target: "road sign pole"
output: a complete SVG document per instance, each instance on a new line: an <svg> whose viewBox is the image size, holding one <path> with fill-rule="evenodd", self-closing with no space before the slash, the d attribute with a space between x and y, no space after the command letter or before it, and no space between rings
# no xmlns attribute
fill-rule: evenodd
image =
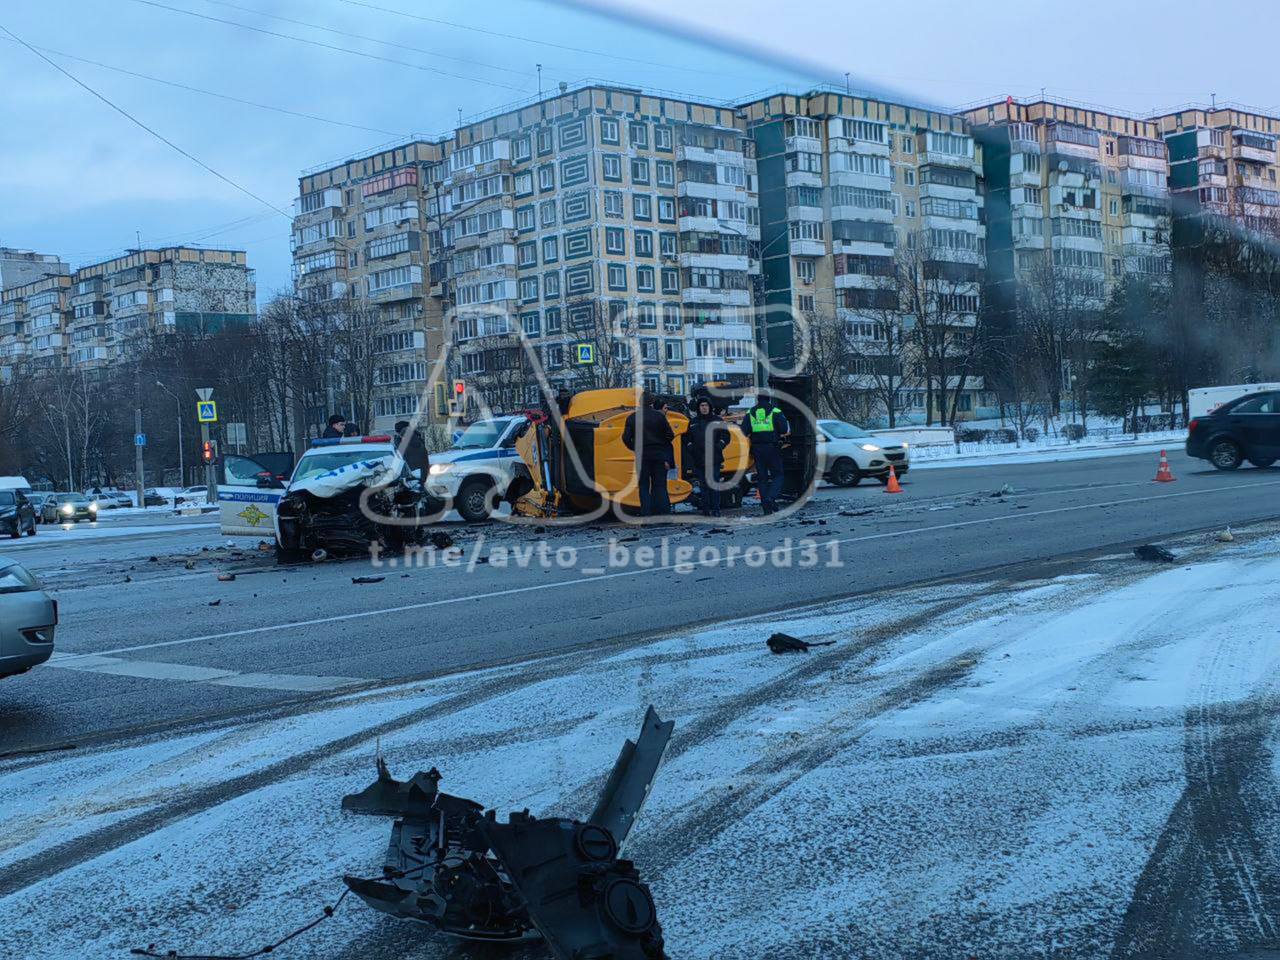
<svg viewBox="0 0 1280 960"><path fill-rule="evenodd" d="M216 504L218 499L216 466L213 462L205 463L207 495L207 503ZM200 422L201 432L202 450L206 449L206 445L210 440L210 434L209 423L216 419L216 404L213 411L208 418L198 404L198 418ZM213 388L198 388L196 391L198 399L203 402L212 401Z"/></svg>
<svg viewBox="0 0 1280 960"><path fill-rule="evenodd" d="M144 446L135 442L135 477L137 496L137 503L139 507L145 507L145 484L143 454ZM135 408L135 435L142 435L142 412L140 408Z"/></svg>

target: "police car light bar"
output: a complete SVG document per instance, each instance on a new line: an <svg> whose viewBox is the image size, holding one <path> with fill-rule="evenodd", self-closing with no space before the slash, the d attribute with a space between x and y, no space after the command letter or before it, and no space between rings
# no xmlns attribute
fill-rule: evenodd
<svg viewBox="0 0 1280 960"><path fill-rule="evenodd" d="M372 443L390 443L392 438L388 435L372 435L364 436L333 438L324 438L312 439L311 447Z"/></svg>

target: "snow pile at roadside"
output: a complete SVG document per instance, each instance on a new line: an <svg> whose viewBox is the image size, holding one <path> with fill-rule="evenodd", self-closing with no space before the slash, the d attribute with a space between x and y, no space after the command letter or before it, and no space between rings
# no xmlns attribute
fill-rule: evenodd
<svg viewBox="0 0 1280 960"><path fill-rule="evenodd" d="M1275 805L1197 804L1215 771L1235 786L1270 783L1272 734L1267 706L1280 691L1280 539L1256 534L1222 545L1205 536L1175 547L1189 560L1165 567L1140 564L1126 553L1052 580L943 584L740 621L609 652L587 650L520 665L335 698L298 715L75 755L0 764L0 928L22 958L110 957L151 942L202 952L247 951L310 919L338 894L342 872L376 875L389 831L387 821L342 815L338 799L372 780L375 744L400 778L435 764L447 789L505 811L586 815L624 738L634 735L646 703L676 722L675 738L626 851L652 885L673 958L1103 955L1130 955L1147 935L1142 903L1172 942L1236 948L1258 941L1243 903L1274 902L1244 884L1269 884L1280 841ZM277 955L372 960L472 955L448 943L425 944L425 932L349 903L337 916ZM837 643L805 655L771 656L762 642L774 630ZM1250 836L1214 874L1215 840L1195 837L1207 825Z"/></svg>
<svg viewBox="0 0 1280 960"><path fill-rule="evenodd" d="M1074 443L1061 437L1040 437L1035 442L1022 441L1020 445L977 442L968 442L957 445L915 447L911 451L911 465L913 469L954 466L980 466L1006 462L1012 457L1021 462L1046 462L1103 457L1166 449L1181 449L1186 437L1186 430L1141 433L1135 438L1131 433L1104 437L1087 437Z"/></svg>

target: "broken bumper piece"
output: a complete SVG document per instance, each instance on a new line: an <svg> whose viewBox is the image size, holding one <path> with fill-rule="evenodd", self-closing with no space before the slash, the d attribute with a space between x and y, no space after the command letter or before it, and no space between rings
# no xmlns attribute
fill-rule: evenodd
<svg viewBox="0 0 1280 960"><path fill-rule="evenodd" d="M663 960L663 939L652 896L631 861L619 859L619 852L650 789L675 724L662 721L650 706L637 741L626 740L590 820L584 823L565 818L534 818L526 811L511 814L505 825L475 802L439 792L440 773L433 768L404 782L396 781L379 758L377 780L362 792L343 797L342 808L354 813L395 817L381 880L344 876L347 886L371 907L397 917L424 923L447 935L478 941L507 942L543 938L559 960Z"/></svg>

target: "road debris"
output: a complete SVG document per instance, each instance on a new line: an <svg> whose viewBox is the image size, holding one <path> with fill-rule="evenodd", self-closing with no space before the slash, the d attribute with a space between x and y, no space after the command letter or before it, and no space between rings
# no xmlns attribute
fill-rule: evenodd
<svg viewBox="0 0 1280 960"><path fill-rule="evenodd" d="M843 509L837 512L839 516L850 517L859 517L871 515L876 511L872 509L851 510Z"/></svg>
<svg viewBox="0 0 1280 960"><path fill-rule="evenodd" d="M207 602L209 606L214 607L219 606L222 602L220 598L215 600Z"/></svg>
<svg viewBox="0 0 1280 960"><path fill-rule="evenodd" d="M236 575L233 573L219 573L216 579L220 582L232 582L236 580Z"/></svg>
<svg viewBox="0 0 1280 960"><path fill-rule="evenodd" d="M1175 562L1176 556L1169 550L1161 546L1153 544L1143 544L1133 549L1133 553L1137 558L1145 561L1169 563Z"/></svg>
<svg viewBox="0 0 1280 960"><path fill-rule="evenodd" d="M436 549L443 550L453 546L455 542L452 536L442 531L433 531L429 536L429 540Z"/></svg>
<svg viewBox="0 0 1280 960"><path fill-rule="evenodd" d="M438 791L442 774L434 767L403 782L394 779L380 756L376 781L361 792L343 797L342 808L355 814L395 817L382 878L343 877L349 889L377 911L431 925L440 933L461 939L490 942L515 942L543 939L557 960L597 957L619 960L664 960L666 954L652 896L632 863L618 856L651 786L675 725L648 707L639 738L626 741L594 809L585 823L562 817L535 818L527 810L511 813L506 824L477 802Z"/></svg>
<svg viewBox="0 0 1280 960"><path fill-rule="evenodd" d="M1226 543L1232 542L1236 539L1229 526L1227 528L1219 532L1215 535L1215 539L1217 542Z"/></svg>
<svg viewBox="0 0 1280 960"><path fill-rule="evenodd" d="M1002 485L1000 489L991 493L990 496L994 498L998 498L1008 496L1014 494L1014 489L1007 483Z"/></svg>
<svg viewBox="0 0 1280 960"><path fill-rule="evenodd" d="M352 584L373 584L381 582L386 578L383 576L357 576L351 578Z"/></svg>
<svg viewBox="0 0 1280 960"><path fill-rule="evenodd" d="M807 652L814 647L835 645L835 641L805 641L784 633L774 633L765 641L773 654L780 654L791 652Z"/></svg>

